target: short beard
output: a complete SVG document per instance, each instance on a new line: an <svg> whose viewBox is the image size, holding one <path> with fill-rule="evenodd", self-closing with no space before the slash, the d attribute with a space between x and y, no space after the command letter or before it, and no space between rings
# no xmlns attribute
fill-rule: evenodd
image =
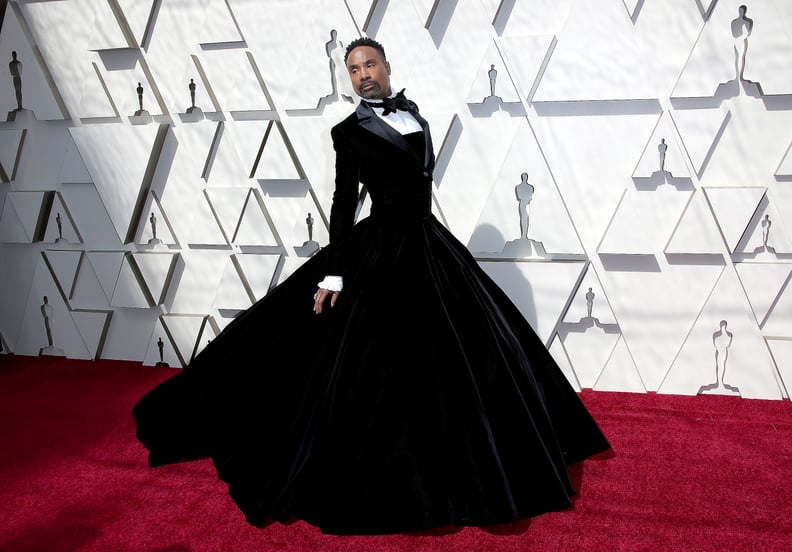
<svg viewBox="0 0 792 552"><path fill-rule="evenodd" d="M382 86L378 83L374 82L375 85L376 86L364 92L359 86L358 93L361 98L368 99L377 99L381 98L382 90Z"/></svg>

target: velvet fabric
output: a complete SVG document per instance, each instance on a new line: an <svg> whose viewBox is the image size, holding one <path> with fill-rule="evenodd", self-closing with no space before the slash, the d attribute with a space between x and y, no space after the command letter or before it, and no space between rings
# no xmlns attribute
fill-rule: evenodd
<svg viewBox="0 0 792 552"><path fill-rule="evenodd" d="M151 466L210 456L236 503L253 525L299 517L331 533L383 533L441 526L502 523L569 506L573 492L566 465L607 449L608 443L535 333L511 301L478 265L464 246L431 214L431 138L424 120L424 148L416 147L415 138L394 137L364 104L332 131L337 157L337 180L331 219L331 245L321 250L274 290L238 317L192 361L188 367L144 396L134 409L139 438L149 449ZM335 306L316 316L311 310L316 283L328 273L342 273L345 285ZM360 181L367 186L373 201L371 216L352 226Z"/></svg>

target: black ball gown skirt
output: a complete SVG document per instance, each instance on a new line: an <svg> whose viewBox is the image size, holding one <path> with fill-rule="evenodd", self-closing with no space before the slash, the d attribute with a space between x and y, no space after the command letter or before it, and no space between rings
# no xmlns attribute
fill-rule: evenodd
<svg viewBox="0 0 792 552"><path fill-rule="evenodd" d="M210 456L229 493L252 525L301 518L329 533L388 533L451 525L482 525L503 523L568 507L574 494L566 467L610 446L538 337L504 292L481 269L466 248L430 214L428 200L418 205L379 208L355 226L347 242L344 287L335 306L318 315L311 312L316 284L325 276L329 247L320 251L265 297L233 320L186 368L145 395L134 408L138 438L149 449L151 466Z"/></svg>

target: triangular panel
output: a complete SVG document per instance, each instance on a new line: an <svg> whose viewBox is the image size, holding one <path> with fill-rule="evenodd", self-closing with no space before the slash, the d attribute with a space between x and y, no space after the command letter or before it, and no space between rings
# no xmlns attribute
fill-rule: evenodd
<svg viewBox="0 0 792 552"><path fill-rule="evenodd" d="M92 359L98 359L100 354L102 345L110 323L112 313L107 311L74 310L71 313L72 318L84 342L87 347Z"/></svg>
<svg viewBox="0 0 792 552"><path fill-rule="evenodd" d="M77 273L84 255L82 251L60 250L44 250L43 254L57 282L67 298L71 297L76 281Z"/></svg>
<svg viewBox="0 0 792 552"><path fill-rule="evenodd" d="M218 224L215 213L213 213L209 198L204 195L203 200L193 203L194 211L192 214L192 222L187 228L188 233L187 240L190 245L227 245L229 241L224 235L222 227Z"/></svg>
<svg viewBox="0 0 792 552"><path fill-rule="evenodd" d="M792 144L790 144L790 147L788 147L775 173L775 177L784 177L788 179L792 177L792 154L789 152L792 152Z"/></svg>
<svg viewBox="0 0 792 552"><path fill-rule="evenodd" d="M94 269L92 264L88 259L86 254L81 263L76 277L72 294L69 298L71 304L73 308L84 309L101 309L109 307L112 288L106 293ZM114 276L112 284L114 287L115 281Z"/></svg>
<svg viewBox="0 0 792 552"><path fill-rule="evenodd" d="M639 34L622 2L604 2L581 3L574 3L562 28L555 48L534 97L534 102L642 99L656 97L656 92L653 87L656 77L647 61L654 53L648 49L653 45ZM667 40L669 48L679 48L673 42Z"/></svg>
<svg viewBox="0 0 792 552"><path fill-rule="evenodd" d="M632 189L627 190L597 250L600 254L652 254L662 251L677 222L684 211L693 191L679 191L675 188L663 187L653 191L640 191Z"/></svg>
<svg viewBox="0 0 792 552"><path fill-rule="evenodd" d="M221 310L242 310L246 309L252 305L253 301L246 286L237 270L237 266L233 259L229 257L221 281L216 291L212 307Z"/></svg>
<svg viewBox="0 0 792 552"><path fill-rule="evenodd" d="M268 213L271 218L273 226L284 245L297 247L305 245L310 239L321 245L327 244L329 239L327 227L313 196L310 192L310 184L305 180L292 180L282 181L262 180L259 184Z"/></svg>
<svg viewBox="0 0 792 552"><path fill-rule="evenodd" d="M229 10L229 6L227 2L223 0L208 0L205 17L203 25L199 28L198 42L202 44L237 42L244 40L242 36L240 35L232 14Z"/></svg>
<svg viewBox="0 0 792 552"><path fill-rule="evenodd" d="M563 318L564 323L579 323L588 319L596 320L599 325L617 326L617 321L593 264L589 264L581 281Z"/></svg>
<svg viewBox="0 0 792 552"><path fill-rule="evenodd" d="M9 129L0 131L0 166L7 180L12 180L15 178L27 129Z"/></svg>
<svg viewBox="0 0 792 552"><path fill-rule="evenodd" d="M2 35L0 35L0 52L7 53L5 70L0 72L0 90L4 91L3 105L9 111L18 107L10 64L14 62L11 52L15 52L21 78L21 100L23 109L32 110L37 120L55 120L64 119L65 115L59 106L58 92L53 90L55 85L46 76L47 70L41 66L41 56L37 55L38 45L30 42L33 38L27 27L27 22L18 19L19 12L15 4L4 2L2 6L7 7L2 23Z"/></svg>
<svg viewBox="0 0 792 552"><path fill-rule="evenodd" d="M648 178L660 173L669 173L675 177L689 177L690 175L684 159L684 149L677 139L676 130L668 112L664 112L659 119L657 125L648 140L644 150L632 176Z"/></svg>
<svg viewBox="0 0 792 552"><path fill-rule="evenodd" d="M643 257L630 260L630 269L608 270L598 273L606 293L611 299L618 298L610 303L641 378L648 391L656 391L690 329L694 323L724 268L724 262L692 265L688 264L664 264L661 269L656 257Z"/></svg>
<svg viewBox="0 0 792 552"><path fill-rule="evenodd" d="M618 391L638 393L645 393L646 389L622 335L613 350L611 355L595 384L593 389L599 391Z"/></svg>
<svg viewBox="0 0 792 552"><path fill-rule="evenodd" d="M472 104L481 103L495 99L508 103L519 103L521 100L505 64L494 41L491 41L481 62L469 90L465 101Z"/></svg>
<svg viewBox="0 0 792 552"><path fill-rule="evenodd" d="M727 268L723 272L710 297L700 314L658 391L664 393L691 395L707 393L732 395L747 398L779 399L781 395L774 373L775 369L766 344L759 330L735 271Z"/></svg>
<svg viewBox="0 0 792 552"><path fill-rule="evenodd" d="M125 254L124 252L116 252L88 251L87 257L90 264L106 297L112 298L118 281Z"/></svg>
<svg viewBox="0 0 792 552"><path fill-rule="evenodd" d="M62 197L64 205L66 205L77 230L84 229L80 232L87 232L90 237L90 248L98 250L117 250L122 243L95 186L91 183L75 183L62 186L59 193Z"/></svg>
<svg viewBox="0 0 792 552"><path fill-rule="evenodd" d="M734 251L736 255L742 260L772 261L783 258L792 258L792 235L788 230L789 226L787 222L788 217L781 214L775 203L766 197L761 202Z"/></svg>
<svg viewBox="0 0 792 552"><path fill-rule="evenodd" d="M138 48L125 48L99 49L95 55L95 66L102 79L102 83L120 116L129 119L133 126L151 126L152 116L163 114L163 108L155 82L151 79L142 50Z"/></svg>
<svg viewBox="0 0 792 552"><path fill-rule="evenodd" d="M616 333L610 333L596 324L592 320L590 324L586 324L579 329L566 331L561 329L566 325L559 325L559 335L566 351L579 382L583 388L593 388L612 353L621 336L616 327Z"/></svg>
<svg viewBox="0 0 792 552"><path fill-rule="evenodd" d="M159 125L86 125L69 129L83 159L120 240L125 241L139 196Z"/></svg>
<svg viewBox="0 0 792 552"><path fill-rule="evenodd" d="M197 341L200 336L207 317L203 315L165 315L161 317L162 323L169 333L170 340L178 350L180 358L184 361L185 364L190 362L193 357L196 347Z"/></svg>
<svg viewBox="0 0 792 552"><path fill-rule="evenodd" d="M6 201L3 202L2 212L0 215L0 242L13 243L31 243L32 239L26 232L25 227L19 217L11 201L7 201L9 193L5 195Z"/></svg>
<svg viewBox="0 0 792 552"><path fill-rule="evenodd" d="M538 84L541 69L548 58L555 43L555 37L551 35L539 35L537 36L520 36L504 37L500 40L503 55L511 70L510 74L514 81L521 96L530 100L530 95Z"/></svg>
<svg viewBox="0 0 792 552"><path fill-rule="evenodd" d="M230 243L235 235L239 224L240 218L245 208L246 203L251 192L251 188L205 188L204 193L209 202L226 239Z"/></svg>
<svg viewBox="0 0 792 552"><path fill-rule="evenodd" d="M714 109L679 109L671 111L671 117L683 141L686 152L695 171L700 177L703 172L706 163L710 157L717 139L729 120L729 112L724 108L716 108Z"/></svg>
<svg viewBox="0 0 792 552"><path fill-rule="evenodd" d="M161 318L156 321L153 333L149 341L143 364L148 366L155 365L166 365L172 368L180 368L184 366L178 352L177 348L171 340L169 334L164 327Z"/></svg>
<svg viewBox="0 0 792 552"><path fill-rule="evenodd" d="M481 266L510 297L543 342L548 343L558 321L561 317L569 296L586 265L582 262L507 262L480 262Z"/></svg>
<svg viewBox="0 0 792 552"><path fill-rule="evenodd" d="M728 247L730 252L734 251L765 194L766 189L758 187L735 187L733 188L704 188L705 194L714 213L719 227Z"/></svg>
<svg viewBox="0 0 792 552"><path fill-rule="evenodd" d="M149 194L141 219L140 226L138 230L136 242L141 245L176 245L177 242L172 233L167 215L163 211L162 207L153 194Z"/></svg>
<svg viewBox="0 0 792 552"><path fill-rule="evenodd" d="M235 256L236 261L238 262L244 279L246 288L253 294L255 300L259 300L267 294L270 288L274 274L281 256L274 255L240 254Z"/></svg>
<svg viewBox="0 0 792 552"><path fill-rule="evenodd" d="M138 46L143 45L147 27L156 20L154 11L154 7L157 3L153 0L117 0L123 14L125 20Z"/></svg>
<svg viewBox="0 0 792 552"><path fill-rule="evenodd" d="M142 308L147 308L154 306L150 297L147 293L141 286L146 285L139 278L139 276L131 266L129 256L125 255L122 263L117 282L112 295L111 305L115 307Z"/></svg>
<svg viewBox="0 0 792 552"><path fill-rule="evenodd" d="M224 128L223 143L220 147L233 147L240 161L240 168L248 177L252 177L261 151L264 137L268 135L274 125L274 121L238 121L234 122L224 122Z"/></svg>
<svg viewBox="0 0 792 552"><path fill-rule="evenodd" d="M792 266L788 264L750 263L738 263L734 265L741 282L750 303L757 322L762 328L771 309L778 299L780 294L789 280ZM792 327L790 333L792 334Z"/></svg>
<svg viewBox="0 0 792 552"><path fill-rule="evenodd" d="M664 250L665 254L718 254L723 252L725 246L724 239L719 230L703 191L698 188L691 197Z"/></svg>
<svg viewBox="0 0 792 552"><path fill-rule="evenodd" d="M792 338L792 285L787 281L776 299L771 306L765 322L763 326L764 336L781 337Z"/></svg>
<svg viewBox="0 0 792 552"><path fill-rule="evenodd" d="M216 50L212 49L206 49L201 52L201 63L205 70L210 84L223 111L271 111L272 108L257 77L252 54L246 50L233 48Z"/></svg>
<svg viewBox="0 0 792 552"><path fill-rule="evenodd" d="M278 240L274 233L264 204L256 190L251 190L237 228L233 238L233 242L239 245L262 246L275 246L279 245Z"/></svg>
<svg viewBox="0 0 792 552"><path fill-rule="evenodd" d="M92 358L75 324L68 305L63 299L50 271L46 266L44 259L40 257L40 261L36 266L15 346L15 353L34 356L43 355L85 359Z"/></svg>
<svg viewBox="0 0 792 552"><path fill-rule="evenodd" d="M557 324L557 334L572 365L580 385L585 388L593 388L607 361L612 355L613 349L620 338L621 332L593 265L589 264L562 320Z"/></svg>
<svg viewBox="0 0 792 552"><path fill-rule="evenodd" d="M81 237L74 221L68 208L63 201L60 193L55 192L44 236L44 241L48 243L63 243L78 244L82 243Z"/></svg>
<svg viewBox="0 0 792 552"><path fill-rule="evenodd" d="M731 20L736 14L736 10L725 9L715 10L715 17L711 17L703 28L691 51L680 76L671 94L673 98L708 97L715 96L719 91L720 85L728 83L736 85L737 74L734 47L734 38L731 31Z"/></svg>
<svg viewBox="0 0 792 552"><path fill-rule="evenodd" d="M312 187L319 203L329 210L334 189L334 168L333 161L335 156L330 135L331 129L339 120L331 117L294 117L284 121L284 125L299 159L300 165Z"/></svg>
<svg viewBox="0 0 792 552"><path fill-rule="evenodd" d="M576 392L580 392L582 389L568 358L560 339L555 338L548 349L550 353L567 379L567 380Z"/></svg>
<svg viewBox="0 0 792 552"><path fill-rule="evenodd" d="M13 206L24 228L26 234L32 242L36 235L36 231L41 213L43 200L45 192L9 192L6 197L6 203L10 202Z"/></svg>
<svg viewBox="0 0 792 552"><path fill-rule="evenodd" d="M346 3L358 29L364 31L368 21L380 0L347 0ZM437 0L412 0L413 5L420 15L423 15L422 21L425 22L431 10L431 7Z"/></svg>
<svg viewBox="0 0 792 552"><path fill-rule="evenodd" d="M627 10L628 15L633 18L635 14L636 8L640 2L642 4L642 0L623 0L624 5Z"/></svg>
<svg viewBox="0 0 792 552"><path fill-rule="evenodd" d="M133 256L137 266L151 296L156 304L161 304L164 300L170 284L170 279L176 262L179 257L179 253L134 253Z"/></svg>
<svg viewBox="0 0 792 552"><path fill-rule="evenodd" d="M262 148L254 169L253 177L260 179L299 179L300 175L294 163L289 149L284 141L285 135L280 122L270 122L268 129L261 147Z"/></svg>
<svg viewBox="0 0 792 552"><path fill-rule="evenodd" d="M485 203L468 246L474 252L492 252L508 254L512 249L518 249L522 242L531 242L530 251L584 255L584 251L568 212L529 123L523 120ZM527 224L527 232L522 228Z"/></svg>
<svg viewBox="0 0 792 552"><path fill-rule="evenodd" d="M788 399L792 397L792 339L767 339L768 348L769 347L782 382L785 395Z"/></svg>

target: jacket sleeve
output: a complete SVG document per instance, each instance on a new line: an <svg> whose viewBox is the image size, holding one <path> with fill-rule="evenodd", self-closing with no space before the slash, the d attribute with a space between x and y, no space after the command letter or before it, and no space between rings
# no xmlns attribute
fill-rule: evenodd
<svg viewBox="0 0 792 552"><path fill-rule="evenodd" d="M329 258L326 274L343 276L346 254L346 245L354 223L354 218L359 196L359 157L337 126L330 131L336 156L335 167L336 171L335 186L330 214L330 222L329 235L330 239Z"/></svg>

